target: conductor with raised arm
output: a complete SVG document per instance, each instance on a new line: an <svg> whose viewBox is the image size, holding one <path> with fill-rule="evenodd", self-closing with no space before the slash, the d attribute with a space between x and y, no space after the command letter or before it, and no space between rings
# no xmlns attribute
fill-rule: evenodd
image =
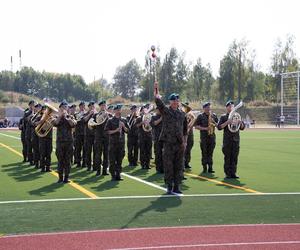
<svg viewBox="0 0 300 250"><path fill-rule="evenodd" d="M171 94L168 98L169 102L169 107L167 107L161 99L158 88L158 84L156 81L154 84L154 93L156 105L160 112L163 117L162 131L160 135L159 140L163 142L163 162L165 178L165 182L167 186L167 194L178 193L182 193L180 189L180 185L183 178L183 167L184 151L186 146L187 132L187 122L186 117L184 112L179 109L179 95L175 93Z"/></svg>

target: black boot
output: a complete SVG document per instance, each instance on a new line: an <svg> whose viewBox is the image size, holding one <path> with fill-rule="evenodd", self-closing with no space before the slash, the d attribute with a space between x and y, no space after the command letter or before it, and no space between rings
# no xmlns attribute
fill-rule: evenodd
<svg viewBox="0 0 300 250"><path fill-rule="evenodd" d="M58 183L62 183L63 181L63 175L61 174L59 174L59 178L57 182Z"/></svg>
<svg viewBox="0 0 300 250"><path fill-rule="evenodd" d="M50 167L51 166L46 166L46 172L51 172Z"/></svg>
<svg viewBox="0 0 300 250"><path fill-rule="evenodd" d="M69 176L67 175L65 175L63 182L65 183L69 183Z"/></svg>
<svg viewBox="0 0 300 250"><path fill-rule="evenodd" d="M215 173L215 171L213 169L212 165L209 165L208 169L208 173Z"/></svg>
<svg viewBox="0 0 300 250"><path fill-rule="evenodd" d="M203 169L202 173L207 173L207 165L203 165Z"/></svg>
<svg viewBox="0 0 300 250"><path fill-rule="evenodd" d="M167 195L171 195L172 194L172 190L173 188L172 184L168 184L167 187Z"/></svg>
<svg viewBox="0 0 300 250"><path fill-rule="evenodd" d="M38 162L35 162L35 169L39 169L40 167Z"/></svg>
<svg viewBox="0 0 300 250"><path fill-rule="evenodd" d="M96 176L100 176L101 173L99 169L98 171L97 169Z"/></svg>
<svg viewBox="0 0 300 250"><path fill-rule="evenodd" d="M117 173L116 176L116 180L119 181L123 181L123 179L120 174L121 173Z"/></svg>
<svg viewBox="0 0 300 250"><path fill-rule="evenodd" d="M77 162L76 168L80 168L81 166L80 161L78 164Z"/></svg>
<svg viewBox="0 0 300 250"><path fill-rule="evenodd" d="M180 189L179 185L175 184L173 189L173 193L179 194L183 194L182 193Z"/></svg>
<svg viewBox="0 0 300 250"><path fill-rule="evenodd" d="M108 175L109 175L107 171L107 168L103 168L102 173L103 176Z"/></svg>
<svg viewBox="0 0 300 250"><path fill-rule="evenodd" d="M30 166L34 166L36 164L32 161L30 161Z"/></svg>
<svg viewBox="0 0 300 250"><path fill-rule="evenodd" d="M46 170L44 166L42 167L41 168L41 172L46 172Z"/></svg>
<svg viewBox="0 0 300 250"><path fill-rule="evenodd" d="M185 169L191 169L191 167L188 163L186 164L185 165Z"/></svg>

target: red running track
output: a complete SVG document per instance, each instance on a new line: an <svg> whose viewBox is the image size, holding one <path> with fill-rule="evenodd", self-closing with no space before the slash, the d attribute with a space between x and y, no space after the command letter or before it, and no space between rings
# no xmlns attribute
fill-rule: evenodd
<svg viewBox="0 0 300 250"><path fill-rule="evenodd" d="M108 230L73 232L69 232L42 234L37 234L6 236L0 237L0 250L18 249L27 250L42 249L40 250L57 249L69 249L67 250L79 249L83 250L90 249L203 249L203 248L216 249L300 249L300 224L272 224L268 225L241 225L209 226L173 227Z"/></svg>

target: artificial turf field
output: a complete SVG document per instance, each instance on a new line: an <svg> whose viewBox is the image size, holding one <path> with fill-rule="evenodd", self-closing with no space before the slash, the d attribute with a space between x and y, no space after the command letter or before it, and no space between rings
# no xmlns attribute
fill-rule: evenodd
<svg viewBox="0 0 300 250"><path fill-rule="evenodd" d="M241 147L238 170L240 180L224 180L223 167L223 156L221 150L222 133L217 132L217 144L214 155L215 175L198 176L200 172L200 165L199 133L195 131L195 143L192 153L192 171L186 173L187 179L182 187L185 196L179 197L175 196L171 197L164 196L163 175L156 174L154 168L148 171L142 170L138 167L132 168L126 167L127 159L123 161L124 182L111 182L109 176L102 177L95 177L95 172L88 172L84 169L77 169L73 167L71 171L71 178L74 183L68 184L56 184L57 178L51 173L41 173L27 163L23 164L21 154L21 144L18 131L0 130L0 234L12 234L102 229L144 227L180 226L189 225L234 224L300 223L300 169L299 165L300 155L300 130L260 130L250 129L241 133ZM54 152L52 156L53 168L56 169L56 158ZM44 200L37 202L32 202L32 200ZM81 200L75 198L90 198ZM89 197L100 197L95 199Z"/></svg>

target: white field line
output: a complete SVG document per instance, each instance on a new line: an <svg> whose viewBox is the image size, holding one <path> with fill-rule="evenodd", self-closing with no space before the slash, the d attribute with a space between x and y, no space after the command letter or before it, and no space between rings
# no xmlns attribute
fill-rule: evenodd
<svg viewBox="0 0 300 250"><path fill-rule="evenodd" d="M35 236L63 235L68 234L96 233L116 232L137 231L158 230L164 230L185 229L196 229L217 228L226 228L241 227L239 228L248 227L274 227L279 226L283 227L284 226L291 227L295 226L296 227L300 227L300 223L275 223L273 224L237 224L215 225L200 225L182 226L160 227L147 227L135 228L113 229L108 229L90 230L68 231L60 232L38 233L21 234L17 235L4 235L0 237L0 239L3 238L28 237Z"/></svg>
<svg viewBox="0 0 300 250"><path fill-rule="evenodd" d="M172 249L177 248L175 249L182 248L190 248L209 247L220 247L225 246L223 247L230 246L248 246L252 245L253 246L272 245L296 244L300 244L300 241L272 241L268 242L244 242L224 243L206 243L200 244L180 245L172 245L147 247L143 247L123 248L114 248L110 250L134 250L153 249Z"/></svg>
<svg viewBox="0 0 300 250"><path fill-rule="evenodd" d="M178 196L174 195L139 195L137 196L112 196L92 198L66 198L48 199L26 200L18 200L4 201L0 201L0 205L3 204L28 203L32 203L53 202L76 201L101 200L112 200L133 199L142 199L163 198L178 198ZM262 194L254 193L240 193L218 194L183 194L179 197L185 198L192 197L230 197L251 196L273 196L294 195L300 195L300 192L288 192L284 193L260 193Z"/></svg>

